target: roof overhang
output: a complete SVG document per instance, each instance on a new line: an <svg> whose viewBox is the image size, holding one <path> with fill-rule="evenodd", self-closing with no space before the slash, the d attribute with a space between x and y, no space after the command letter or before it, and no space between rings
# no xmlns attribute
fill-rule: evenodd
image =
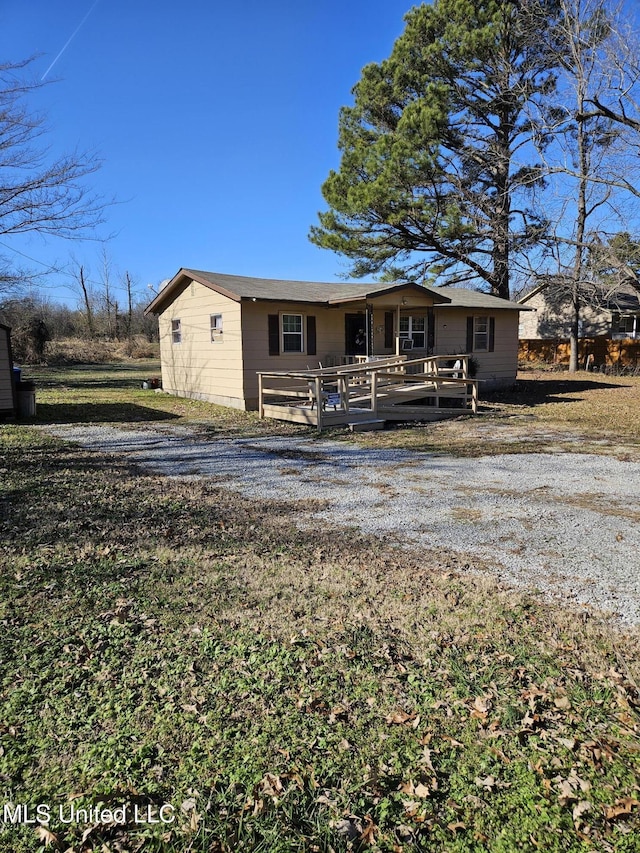
<svg viewBox="0 0 640 853"><path fill-rule="evenodd" d="M389 285L334 285L326 284L326 293L318 298L296 298L295 293L286 296L242 295L225 287L218 281L213 280L191 269L181 268L144 310L145 315L153 314L158 315L194 280L211 290L236 302L262 302L267 303L286 302L296 304L312 304L329 307L363 302L409 292L416 297L429 300L433 304L451 304L451 298L439 293L437 289L425 287L415 283L397 283ZM344 294L338 293L341 288L345 290Z"/></svg>
<svg viewBox="0 0 640 853"><path fill-rule="evenodd" d="M230 291L198 275L194 271L181 268L178 272L165 286L145 309L144 316L151 314L159 315L170 302L194 280L208 288L237 302L241 302L241 297L237 294Z"/></svg>
<svg viewBox="0 0 640 853"><path fill-rule="evenodd" d="M329 305L335 305L353 302L359 302L374 299L381 297L392 296L397 293L409 291L420 297L428 296L434 304L449 304L452 300L444 295L438 293L437 289L428 288L415 283L405 282L406 283L395 284L385 287L373 288L367 291L357 294L353 294L342 296L335 296L329 299Z"/></svg>

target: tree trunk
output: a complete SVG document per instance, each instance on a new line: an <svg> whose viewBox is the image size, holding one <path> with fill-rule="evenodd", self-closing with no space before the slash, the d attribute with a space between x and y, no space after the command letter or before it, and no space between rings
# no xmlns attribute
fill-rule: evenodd
<svg viewBox="0 0 640 853"><path fill-rule="evenodd" d="M569 373L574 373L578 371L579 367L579 343L580 321L580 303L578 289L574 281L572 297L572 306L571 323L569 339L570 343L569 368Z"/></svg>
<svg viewBox="0 0 640 853"><path fill-rule="evenodd" d="M78 280L80 284L83 296L86 315L89 338L92 339L95 337L95 330L90 296L86 284L83 266L80 266L78 272Z"/></svg>
<svg viewBox="0 0 640 853"><path fill-rule="evenodd" d="M133 337L133 306L132 285L130 276L128 272L125 272L125 279L127 295L127 323L126 336L130 343Z"/></svg>
<svg viewBox="0 0 640 853"><path fill-rule="evenodd" d="M569 372L573 373L578 371L579 367L578 358L578 346L580 327L580 309L581 305L580 290L583 278L585 243L585 236L588 216L587 201L587 193L590 173L588 147L589 142L584 120L579 117L584 115L586 79L582 74L578 80L577 99L578 114L577 131L577 162L579 169L579 177L576 219L576 244L571 292L572 304L572 312L570 338L570 349Z"/></svg>

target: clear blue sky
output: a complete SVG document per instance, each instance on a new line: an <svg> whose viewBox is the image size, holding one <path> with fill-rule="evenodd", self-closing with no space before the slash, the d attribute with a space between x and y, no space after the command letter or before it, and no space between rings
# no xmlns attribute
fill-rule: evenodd
<svg viewBox="0 0 640 853"><path fill-rule="evenodd" d="M108 211L103 235L114 234L106 247L115 275L128 270L142 295L183 266L243 275L329 281L345 273L341 258L308 242L307 233L323 203L320 188L330 169L338 165L337 128L339 107L351 101L351 90L366 63L386 58L403 27L403 16L413 4L407 0L186 0L182 3L165 0L1 0L0 15L4 60L19 60L39 53L31 71L51 82L32 98L33 107L48 114L48 140L53 152L93 148L103 160L103 167L90 179L96 191L120 202ZM2 241L42 264L67 264L72 255L99 278L101 245L34 238ZM48 279L46 294L73 304L68 279L61 273ZM39 267L15 254L16 261Z"/></svg>

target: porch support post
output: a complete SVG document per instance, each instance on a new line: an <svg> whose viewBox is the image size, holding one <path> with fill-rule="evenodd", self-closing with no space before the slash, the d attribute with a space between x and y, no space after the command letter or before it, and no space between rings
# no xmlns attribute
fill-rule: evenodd
<svg viewBox="0 0 640 853"><path fill-rule="evenodd" d="M370 303L366 303L365 309L366 315L366 356L368 357L374 355L374 326L373 305Z"/></svg>
<svg viewBox="0 0 640 853"><path fill-rule="evenodd" d="M397 306L396 319L396 355L401 355L400 346L400 322L401 306L399 302Z"/></svg>

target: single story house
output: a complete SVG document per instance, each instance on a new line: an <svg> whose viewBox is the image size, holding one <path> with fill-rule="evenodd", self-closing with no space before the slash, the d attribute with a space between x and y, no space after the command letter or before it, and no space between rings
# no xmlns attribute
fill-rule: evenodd
<svg viewBox="0 0 640 853"><path fill-rule="evenodd" d="M640 291L630 283L624 283L608 294L602 294L600 298L582 306L580 311L579 338L607 338L613 340L640 340ZM534 288L519 300L520 305L535 310L521 314L519 336L522 340L567 340L570 334L572 309L566 290L556 291L545 283Z"/></svg>
<svg viewBox="0 0 640 853"><path fill-rule="evenodd" d="M10 332L10 328L0 323L0 417L12 416L16 414L16 397L11 346Z"/></svg>
<svg viewBox="0 0 640 853"><path fill-rule="evenodd" d="M375 357L405 353L411 358L428 355L469 354L481 387L513 384L517 373L519 311L528 309L506 300L464 288L431 288L412 283L322 283L251 278L181 268L144 311L159 317L159 324L163 388L170 393L252 411L258 407L258 371L303 370L332 366Z"/></svg>

